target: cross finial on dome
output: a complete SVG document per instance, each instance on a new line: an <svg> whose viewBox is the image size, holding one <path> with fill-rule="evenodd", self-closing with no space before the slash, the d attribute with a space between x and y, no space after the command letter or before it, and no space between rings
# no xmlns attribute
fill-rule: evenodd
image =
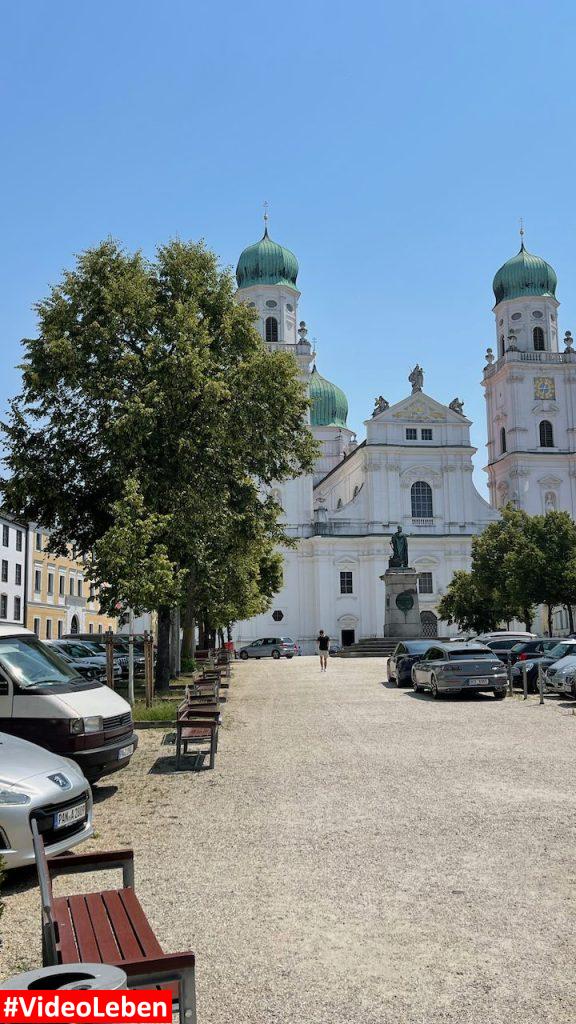
<svg viewBox="0 0 576 1024"><path fill-rule="evenodd" d="M520 217L520 227L519 232L521 240L521 250L525 249L524 248L524 233L525 235L523 217Z"/></svg>
<svg viewBox="0 0 576 1024"><path fill-rule="evenodd" d="M268 201L264 201L263 205L264 211L263 217L264 221L264 236L267 237L268 235L268 227L269 215L268 211L269 209L269 205Z"/></svg>

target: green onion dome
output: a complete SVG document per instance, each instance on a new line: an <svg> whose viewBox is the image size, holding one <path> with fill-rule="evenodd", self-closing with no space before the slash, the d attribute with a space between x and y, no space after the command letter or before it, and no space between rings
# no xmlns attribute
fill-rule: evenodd
<svg viewBox="0 0 576 1024"><path fill-rule="evenodd" d="M298 270L298 262L294 254L269 238L267 227L260 241L244 249L240 256L236 271L237 284L239 289L245 288L256 285L284 285L295 289Z"/></svg>
<svg viewBox="0 0 576 1024"><path fill-rule="evenodd" d="M519 298L527 296L548 296L555 297L555 291L557 284L557 278L554 270L545 260L528 252L522 243L520 250L517 255L508 260L497 272L493 281L493 287L496 303L509 299Z"/></svg>
<svg viewBox="0 0 576 1024"><path fill-rule="evenodd" d="M311 402L310 415L312 426L326 426L330 425L346 427L348 408L347 398L341 389L321 376L314 365L310 378L309 390Z"/></svg>

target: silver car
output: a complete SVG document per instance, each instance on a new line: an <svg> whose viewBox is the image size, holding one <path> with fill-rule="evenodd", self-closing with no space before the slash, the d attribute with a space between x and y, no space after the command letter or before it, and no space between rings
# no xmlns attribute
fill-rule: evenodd
<svg viewBox="0 0 576 1024"><path fill-rule="evenodd" d="M576 656L568 654L561 657L556 661L544 669L544 675L543 682L545 691L562 694L569 697L576 698Z"/></svg>
<svg viewBox="0 0 576 1024"><path fill-rule="evenodd" d="M296 645L292 639L288 637L271 637L259 639L250 644L242 647L239 653L239 657L244 660L250 658L260 659L266 657L271 657L276 660L282 657L290 659L296 654Z"/></svg>
<svg viewBox="0 0 576 1024"><path fill-rule="evenodd" d="M411 672L414 691L429 690L434 698L439 698L444 693L490 691L499 700L506 696L507 675L505 667L487 646L475 642L455 643L444 643L436 642L412 668Z"/></svg>
<svg viewBox="0 0 576 1024"><path fill-rule="evenodd" d="M74 762L20 738L0 732L0 855L9 869L35 863L30 822L34 818L43 837L47 854L54 855L64 852L93 835L91 790L79 766Z"/></svg>

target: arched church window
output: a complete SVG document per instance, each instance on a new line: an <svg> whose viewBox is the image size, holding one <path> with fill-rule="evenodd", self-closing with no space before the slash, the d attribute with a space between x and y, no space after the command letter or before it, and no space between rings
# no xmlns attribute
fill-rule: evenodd
<svg viewBox="0 0 576 1024"><path fill-rule="evenodd" d="M544 332L541 326L537 326L533 328L533 346L535 351L545 351L545 346Z"/></svg>
<svg viewBox="0 0 576 1024"><path fill-rule="evenodd" d="M506 435L506 431L503 426L500 430L500 450L502 454L506 453L507 449Z"/></svg>
<svg viewBox="0 0 576 1024"><path fill-rule="evenodd" d="M505 352L505 342L504 335L501 335L499 341L500 357L503 357Z"/></svg>
<svg viewBox="0 0 576 1024"><path fill-rule="evenodd" d="M433 518L433 512L432 489L428 483L424 481L416 481L411 488L411 506L413 518Z"/></svg>
<svg viewBox="0 0 576 1024"><path fill-rule="evenodd" d="M271 316L266 318L265 325L266 343L274 343L278 342L278 320L274 317Z"/></svg>
<svg viewBox="0 0 576 1024"><path fill-rule="evenodd" d="M552 424L546 420L542 420L539 425L540 447L554 447L553 430Z"/></svg>

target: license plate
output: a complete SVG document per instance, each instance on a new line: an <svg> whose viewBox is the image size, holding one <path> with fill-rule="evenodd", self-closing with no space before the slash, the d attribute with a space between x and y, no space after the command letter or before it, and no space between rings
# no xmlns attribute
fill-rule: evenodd
<svg viewBox="0 0 576 1024"><path fill-rule="evenodd" d="M134 750L134 744L130 744L119 749L118 754L118 759L120 760L125 758L131 756Z"/></svg>
<svg viewBox="0 0 576 1024"><path fill-rule="evenodd" d="M54 829L62 828L82 819L86 816L86 802L84 802L58 812L54 816Z"/></svg>
<svg viewBox="0 0 576 1024"><path fill-rule="evenodd" d="M493 685L494 681L486 677L477 677L479 678L469 679L468 681L468 685L482 686L486 686Z"/></svg>

